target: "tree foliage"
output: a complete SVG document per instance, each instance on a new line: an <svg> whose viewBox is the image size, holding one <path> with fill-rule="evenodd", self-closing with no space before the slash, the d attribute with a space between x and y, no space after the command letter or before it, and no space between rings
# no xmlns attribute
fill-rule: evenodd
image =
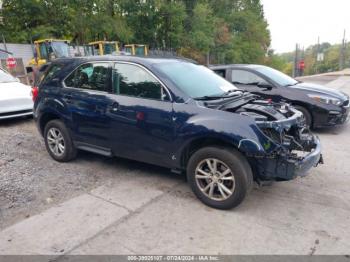
<svg viewBox="0 0 350 262"><path fill-rule="evenodd" d="M29 43L31 38L34 40L42 38L68 38L78 45L95 40L117 40L123 43L140 43L147 44L152 48L162 48L175 50L181 54L194 58L201 62L205 62L205 57L209 55L212 63L265 63L268 48L270 44L270 36L260 0L121 0L3 0L3 7L0 14L3 18L3 22L0 26L1 31L8 42Z"/></svg>
<svg viewBox="0 0 350 262"><path fill-rule="evenodd" d="M309 75L328 72L337 71L341 68L339 66L340 62L341 44L336 44L332 45L326 42L319 45L312 45L308 47L303 51L299 55L298 60L304 60L305 66L304 75ZM295 52L289 52L287 53L283 53L275 56L284 63L280 68L281 70L290 75L292 75L294 63L295 56ZM345 50L345 67L350 67L350 47L349 44ZM317 61L317 53L324 53L324 61Z"/></svg>

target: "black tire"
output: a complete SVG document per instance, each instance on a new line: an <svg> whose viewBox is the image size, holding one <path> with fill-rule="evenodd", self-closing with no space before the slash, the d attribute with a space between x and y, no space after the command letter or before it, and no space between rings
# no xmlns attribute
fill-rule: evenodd
<svg viewBox="0 0 350 262"><path fill-rule="evenodd" d="M200 201L201 200L204 204L217 209L230 209L239 205L245 198L251 190L253 186L253 174L247 159L240 153L236 150L223 147L206 147L196 151L190 158L187 167L187 179L194 193ZM215 180L211 180L207 181L206 179L200 180L196 180L196 169L207 159L216 159L222 162L232 171L231 173L234 178L234 187L232 193L229 197L221 199L222 200L213 199L206 195L201 189L198 181L206 181L202 183L208 183ZM216 186L215 191L218 196L219 194L219 186ZM218 183L214 183L214 185L218 185Z"/></svg>
<svg viewBox="0 0 350 262"><path fill-rule="evenodd" d="M67 162L75 158L77 154L77 151L75 147L68 131L64 124L61 120L55 120L49 121L46 125L44 131L44 135L45 145L48 152L53 159L59 162ZM62 150L61 154L55 154L51 149L49 145L49 141L48 134L51 129L54 130L58 130L61 134L63 138L64 148L64 150Z"/></svg>
<svg viewBox="0 0 350 262"><path fill-rule="evenodd" d="M313 122L312 117L309 111L305 108L301 106L295 105L294 104L295 109L296 109L302 112L304 116L305 120L305 124L310 128L312 128L312 126Z"/></svg>

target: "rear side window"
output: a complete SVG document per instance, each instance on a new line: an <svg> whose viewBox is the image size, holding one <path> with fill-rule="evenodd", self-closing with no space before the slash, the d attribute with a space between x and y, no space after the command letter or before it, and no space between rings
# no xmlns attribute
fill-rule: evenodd
<svg viewBox="0 0 350 262"><path fill-rule="evenodd" d="M107 92L111 92L110 83L110 72L108 63L87 63L79 67L74 71L69 76L64 82L67 87L84 89L102 91Z"/></svg>
<svg viewBox="0 0 350 262"><path fill-rule="evenodd" d="M266 83L266 81L257 75L251 72L243 70L238 70L234 69L233 71L232 69L232 82L235 84L243 84L247 85L251 84L254 85L260 83Z"/></svg>
<svg viewBox="0 0 350 262"><path fill-rule="evenodd" d="M57 74L56 73L61 70L62 66L63 65L58 64L54 64L47 68L47 69L41 80L41 84L47 84L52 80L54 79Z"/></svg>

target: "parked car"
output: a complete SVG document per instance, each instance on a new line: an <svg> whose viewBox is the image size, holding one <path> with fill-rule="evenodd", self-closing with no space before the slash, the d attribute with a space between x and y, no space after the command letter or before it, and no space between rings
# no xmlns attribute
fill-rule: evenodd
<svg viewBox="0 0 350 262"><path fill-rule="evenodd" d="M291 104L303 113L308 126L315 128L331 126L342 124L348 119L349 113L349 96L343 92L320 85L300 82L292 78L281 72L266 66L258 65L217 65L210 68L240 88L261 96L267 99L271 99L276 102L284 101Z"/></svg>
<svg viewBox="0 0 350 262"><path fill-rule="evenodd" d="M31 93L31 87L23 84L16 78L6 71L0 67L0 89L1 93L0 98L0 120L3 119L32 115L33 113L33 103Z"/></svg>
<svg viewBox="0 0 350 262"><path fill-rule="evenodd" d="M283 103L274 103L258 99L256 95L240 91L236 87L207 68L189 62L176 59L156 59L125 56L106 56L60 59L52 62L38 88L38 93L35 97L34 115L39 131L43 135L47 150L53 159L63 162L71 160L76 157L78 149L92 152L107 156L115 156L132 159L169 168L175 171L186 171L189 184L197 197L206 204L214 208L225 209L234 207L241 203L250 190L254 181L288 181L298 176L305 176L310 168L322 161L320 140L308 131L303 124L302 113Z"/></svg>

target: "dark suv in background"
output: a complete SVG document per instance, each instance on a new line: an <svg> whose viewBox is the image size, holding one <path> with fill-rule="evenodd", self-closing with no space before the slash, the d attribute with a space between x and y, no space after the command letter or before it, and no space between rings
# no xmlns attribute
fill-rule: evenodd
<svg viewBox="0 0 350 262"><path fill-rule="evenodd" d="M322 161L320 141L306 129L301 112L282 103L272 103L249 93L240 91L233 85L205 67L177 59L159 59L122 56L102 56L66 59L57 59L51 64L39 86L34 93L34 116L39 130L45 140L46 147L51 157L58 161L69 161L75 157L78 149L92 152L107 156L116 156L137 160L186 172L188 181L197 197L206 204L216 208L225 209L234 207L241 203L252 187L253 181L284 181L306 175L308 170Z"/></svg>
<svg viewBox="0 0 350 262"><path fill-rule="evenodd" d="M349 96L343 92L323 86L315 84L301 82L296 80L281 72L266 66L258 65L219 65L209 67L214 71L238 87L242 89L258 95L267 99L271 99L276 102L284 101L291 104L300 111L303 112L307 125L314 128L332 126L342 124L348 119L349 111Z"/></svg>

